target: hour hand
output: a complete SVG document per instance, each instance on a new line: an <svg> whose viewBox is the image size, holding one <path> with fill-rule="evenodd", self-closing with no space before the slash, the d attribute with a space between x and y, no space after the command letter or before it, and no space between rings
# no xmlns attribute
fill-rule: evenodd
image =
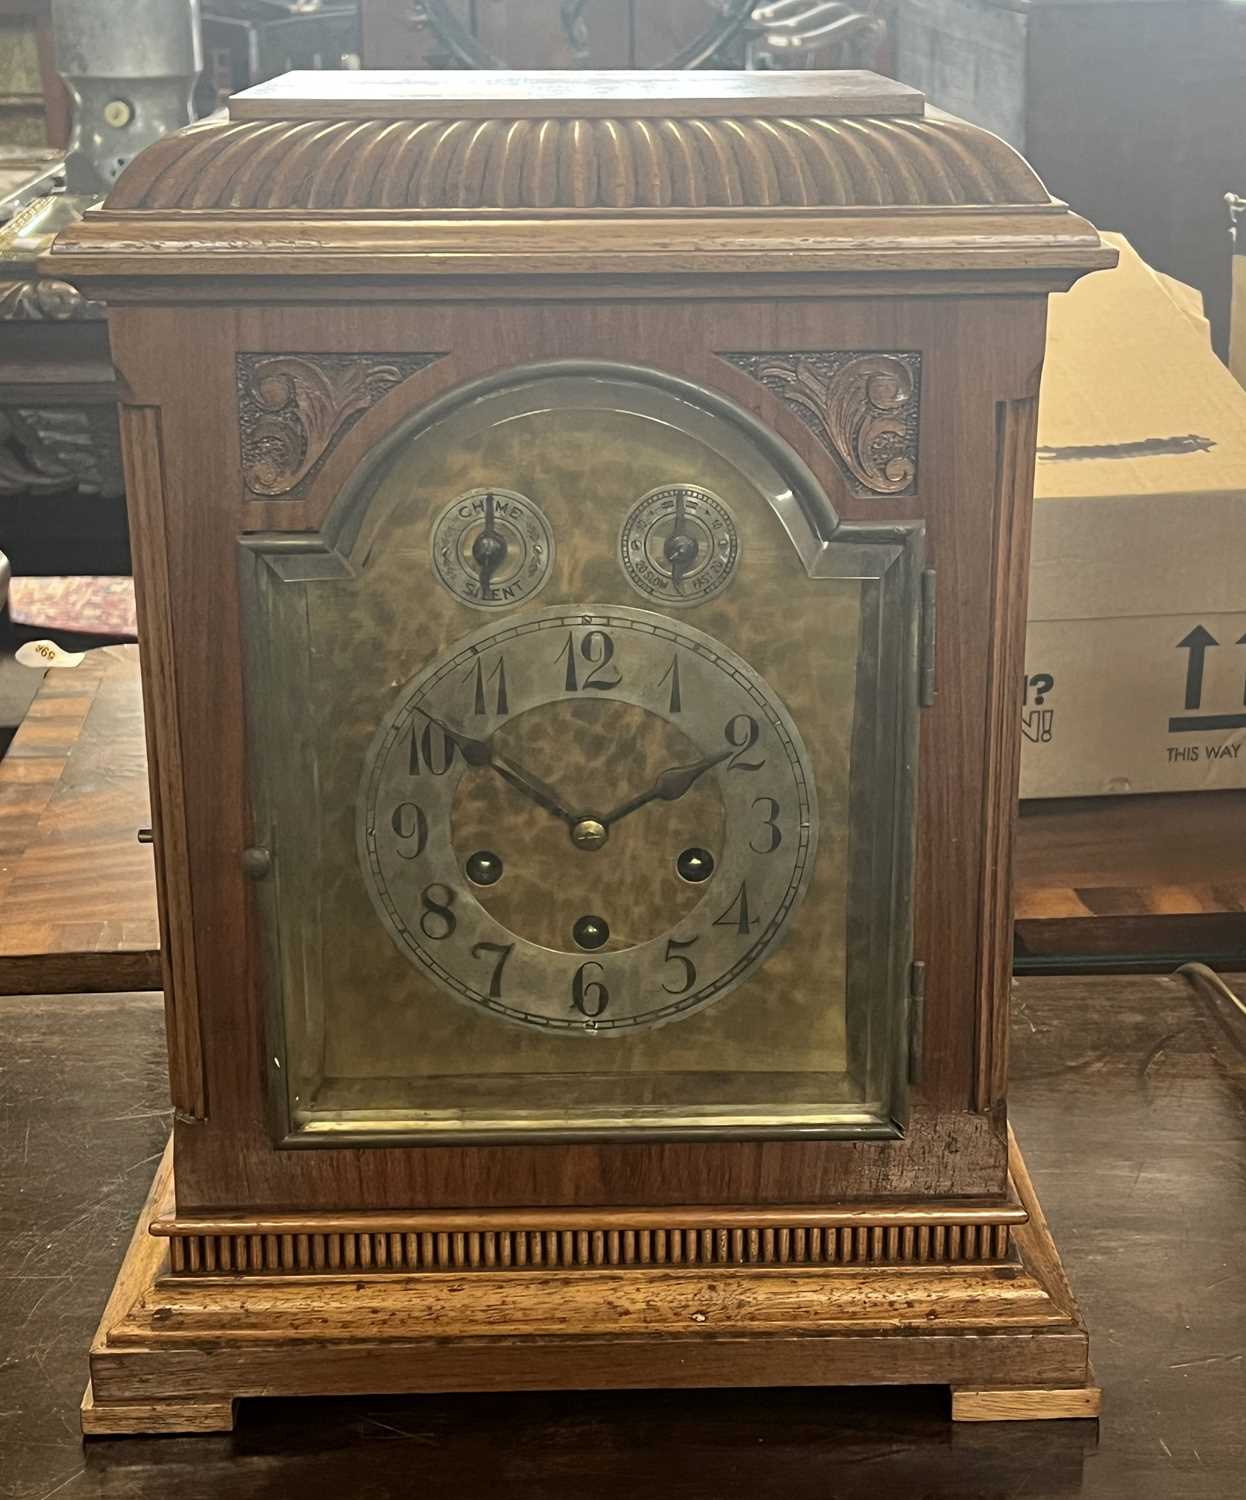
<svg viewBox="0 0 1246 1500"><path fill-rule="evenodd" d="M576 822L576 816L565 807L556 791L538 777L500 755L494 748L492 736L485 740L472 737L446 723L420 707L419 712L431 723L441 730L456 746L469 766L491 769L535 803L570 825Z"/></svg>
<svg viewBox="0 0 1246 1500"><path fill-rule="evenodd" d="M607 827L652 801L660 800L670 802L677 800L685 794L703 774L733 754L733 749L729 747L690 765L669 768L661 773L649 789L618 806L599 820Z"/></svg>

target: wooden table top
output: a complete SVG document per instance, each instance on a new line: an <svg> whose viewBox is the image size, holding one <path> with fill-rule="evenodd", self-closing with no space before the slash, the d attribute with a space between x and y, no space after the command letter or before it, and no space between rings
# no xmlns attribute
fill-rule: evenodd
<svg viewBox="0 0 1246 1500"><path fill-rule="evenodd" d="M1015 876L1017 972L1107 966L1168 970L1194 956L1220 967L1246 967L1246 791L1225 791L1049 800L1022 803L1017 838Z"/></svg>
<svg viewBox="0 0 1246 1500"><path fill-rule="evenodd" d="M1246 1237L1246 1019L1179 979L1136 976L1021 979L1014 1009L1011 1114L1088 1325L1106 1412L1098 1431L1090 1421L950 1425L945 1392L931 1389L538 1393L242 1402L233 1435L95 1440L81 1447L76 1424L90 1340L163 1145L168 1121L162 1008L158 995L15 997L0 1001L0 1495L19 1500L166 1500L391 1500L493 1500L638 1500L993 1500L1088 1496L1127 1500L1225 1500L1242 1494L1242 1352L1246 1347L1246 1285L1239 1254Z"/></svg>
<svg viewBox="0 0 1246 1500"><path fill-rule="evenodd" d="M137 842L137 831L151 823L137 646L113 646L89 652L78 668L49 670L0 767L0 994L157 988L160 984L159 936L152 848Z"/></svg>
<svg viewBox="0 0 1246 1500"><path fill-rule="evenodd" d="M0 995L153 989L161 984L152 850L135 838L150 818L137 646L118 646L90 652L79 668L49 671L0 768ZM1018 832L1016 880L1018 969L1026 971L1135 967L1164 971L1193 956L1226 968L1246 964L1246 791L1075 799L1024 804Z"/></svg>

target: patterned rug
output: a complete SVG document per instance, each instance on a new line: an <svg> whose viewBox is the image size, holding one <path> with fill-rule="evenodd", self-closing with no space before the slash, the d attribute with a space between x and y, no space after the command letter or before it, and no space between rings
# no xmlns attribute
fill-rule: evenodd
<svg viewBox="0 0 1246 1500"><path fill-rule="evenodd" d="M14 577L10 586L10 615L14 624L51 633L58 632L106 637L115 641L133 641L138 639L133 579L127 577Z"/></svg>

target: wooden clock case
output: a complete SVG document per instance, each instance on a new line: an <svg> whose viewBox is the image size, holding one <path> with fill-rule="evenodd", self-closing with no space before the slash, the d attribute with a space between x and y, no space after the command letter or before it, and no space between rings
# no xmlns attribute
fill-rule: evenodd
<svg viewBox="0 0 1246 1500"><path fill-rule="evenodd" d="M1083 1327L1007 1127L1005 1105L1011 842L1017 772L1030 501L1046 297L1115 257L996 137L930 109L914 90L865 73L805 74L294 74L236 97L229 116L175 133L140 155L101 207L60 237L45 265L107 302L117 371L139 601L163 933L174 1135L92 1349L83 1427L87 1433L228 1429L239 1395L598 1386L947 1383L957 1417L1093 1415ZM916 829L910 1118L892 1138L282 1148L271 1130L263 965L254 900L265 862L247 793L239 538L317 532L337 492L387 432L442 394L508 366L566 359L654 367L712 390L757 416L814 471L844 519L925 525L930 603L924 623ZM751 352L834 372L870 357L856 397L818 415L748 368ZM277 416L291 439L276 450L254 439L258 418Z"/></svg>

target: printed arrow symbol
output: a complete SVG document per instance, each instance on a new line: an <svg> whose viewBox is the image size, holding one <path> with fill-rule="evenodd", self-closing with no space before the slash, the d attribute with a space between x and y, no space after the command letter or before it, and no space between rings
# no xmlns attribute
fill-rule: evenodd
<svg viewBox="0 0 1246 1500"><path fill-rule="evenodd" d="M1178 643L1178 650L1183 648L1189 651L1184 705L1186 710L1196 710L1200 707L1206 651L1209 647L1216 646L1220 643L1201 624L1194 627L1186 637Z"/></svg>

